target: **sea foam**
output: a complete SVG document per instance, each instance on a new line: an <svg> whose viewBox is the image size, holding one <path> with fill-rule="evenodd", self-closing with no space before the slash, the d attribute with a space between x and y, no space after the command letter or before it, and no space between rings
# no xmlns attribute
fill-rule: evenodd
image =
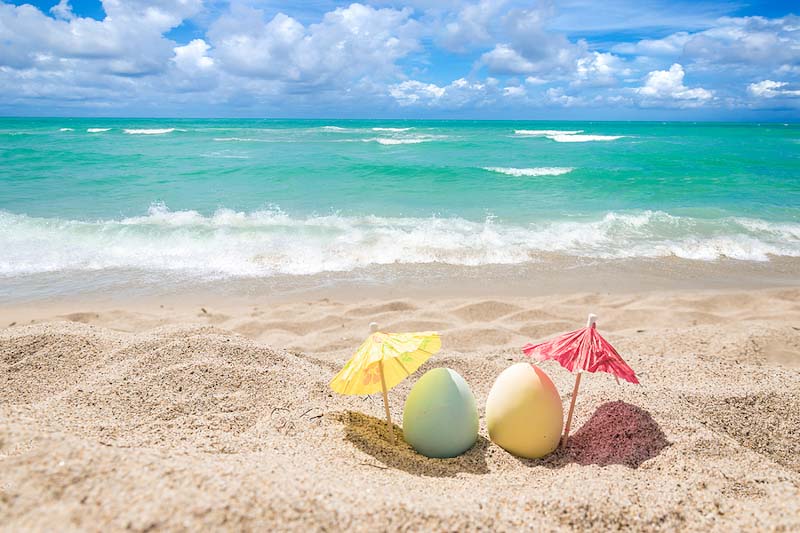
<svg viewBox="0 0 800 533"><path fill-rule="evenodd" d="M412 130L410 129L414 129L410 127L401 128L391 127L374 127L371 131L382 132L380 131L387 132L402 132Z"/></svg>
<svg viewBox="0 0 800 533"><path fill-rule="evenodd" d="M381 138L367 139L364 141L369 142L373 141L383 145L392 145L413 144L417 144L434 140L430 138L417 137L415 138Z"/></svg>
<svg viewBox="0 0 800 533"><path fill-rule="evenodd" d="M518 177L525 176L556 176L568 173L575 169L572 167L546 167L524 168L500 167L483 167L484 170Z"/></svg>
<svg viewBox="0 0 800 533"><path fill-rule="evenodd" d="M252 138L230 137L221 137L212 139L217 142L273 142L267 139Z"/></svg>
<svg viewBox="0 0 800 533"><path fill-rule="evenodd" d="M88 128L86 131L89 133L98 133L110 131L111 128Z"/></svg>
<svg viewBox="0 0 800 533"><path fill-rule="evenodd" d="M0 250L0 275L7 276L47 272L135 269L154 273L172 271L191 279L214 279L234 277L267 277L280 274L303 275L334 271L347 271L373 265L442 263L456 265L518 264L539 260L542 254L556 253L587 258L652 258L670 256L706 261L727 258L765 262L772 256L800 256L800 224L786 223L777 224L757 219L726 218L707 220L676 216L659 211L621 213L613 212L591 219L542 222L524 224L501 222L491 216L483 220L433 217L327 216L292 217L277 209L248 212L220 209L208 216L192 210L173 211L156 204L144 216L98 221L84 221L32 217L0 211Z"/></svg>
<svg viewBox="0 0 800 533"><path fill-rule="evenodd" d="M424 135L400 136L389 136L361 139L365 142L376 142L383 145L393 145L416 144L440 140L447 139L447 135L438 135L422 134Z"/></svg>
<svg viewBox="0 0 800 533"><path fill-rule="evenodd" d="M157 135L170 133L176 131L176 128L153 128L151 129L123 129L124 133L128 134L149 135Z"/></svg>
<svg viewBox="0 0 800 533"><path fill-rule="evenodd" d="M557 142L568 143L600 141L612 141L625 137L623 136L595 135L564 134L557 134L553 135L546 135L547 138Z"/></svg>
<svg viewBox="0 0 800 533"><path fill-rule="evenodd" d="M538 136L561 135L572 135L581 133L585 130L514 130L515 135L532 136Z"/></svg>
<svg viewBox="0 0 800 533"><path fill-rule="evenodd" d="M600 141L614 141L625 136L594 135L586 134L582 134L584 130L514 130L515 135L522 136L545 137L556 142L569 143Z"/></svg>

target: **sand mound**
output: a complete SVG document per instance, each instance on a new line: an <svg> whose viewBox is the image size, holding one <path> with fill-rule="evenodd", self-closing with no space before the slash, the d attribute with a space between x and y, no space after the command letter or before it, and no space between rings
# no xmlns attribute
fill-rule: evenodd
<svg viewBox="0 0 800 533"><path fill-rule="evenodd" d="M70 328L46 325L16 328L13 335L0 335L0 360L3 364L2 395L4 401L15 402L29 402L60 393L66 388L72 386L94 370L108 352L114 348L116 344L114 337L100 334L93 328L77 326Z"/></svg>
<svg viewBox="0 0 800 533"><path fill-rule="evenodd" d="M469 304L453 310L451 313L469 322L488 322L521 310L519 306L505 302L493 301L484 301L482 302Z"/></svg>
<svg viewBox="0 0 800 533"><path fill-rule="evenodd" d="M795 404L800 396L800 389L795 384L793 392L762 392L740 396L696 400L696 404L705 422L711 427L722 431L733 438L742 446L772 459L784 466L800 473L800 411Z"/></svg>
<svg viewBox="0 0 800 533"><path fill-rule="evenodd" d="M730 299L667 298L682 311L674 320L635 327L633 313L619 313L619 324L607 334L639 374L642 386L618 385L606 375L584 377L569 447L540 460L517 459L487 440L482 408L494 379L506 366L524 359L511 345L525 338L517 330L548 332L547 326L579 312L571 306L588 298L606 312L635 306L653 309L665 298L580 297L509 304L455 301L422 311L404 302L291 306L297 323L312 323L341 331L297 332L296 345L319 345L316 355L273 348L195 318L192 323L125 332L73 321L17 326L0 331L0 522L6 529L325 529L368 530L401 528L415 530L533 529L762 530L800 528L800 370L769 358L776 344L793 351L799 343L785 306L795 304L774 294L756 294L744 300L757 309L730 310ZM416 377L431 368L447 365L463 375L476 396L482 421L477 445L460 457L443 461L421 457L403 441L400 427L393 428L400 441L395 447L388 442L380 397L344 397L331 393L326 384L362 338L363 319L351 324L346 317L367 317L371 312L383 313L385 323L410 324L444 323L444 350L422 367ZM231 323L290 321L287 307L262 311L224 312ZM568 403L573 377L550 362L542 364ZM392 418L398 424L413 378L390 392ZM784 318L764 320L765 299L772 299ZM724 314L739 315L736 321L716 319Z"/></svg>

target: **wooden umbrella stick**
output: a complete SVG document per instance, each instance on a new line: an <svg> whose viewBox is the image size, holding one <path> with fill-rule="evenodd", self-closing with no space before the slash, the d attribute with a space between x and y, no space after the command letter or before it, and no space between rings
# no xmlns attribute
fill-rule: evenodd
<svg viewBox="0 0 800 533"><path fill-rule="evenodd" d="M578 372L576 376L575 383L573 390L570 406L566 423L564 432L561 443L562 448L566 446L568 440L573 413L581 379L582 373Z"/></svg>
<svg viewBox="0 0 800 533"><path fill-rule="evenodd" d="M392 445L396 444L395 434L394 434L389 407L387 390L384 373L383 363L382 359L379 363L379 367L382 387L383 398L388 429Z"/></svg>
<svg viewBox="0 0 800 533"><path fill-rule="evenodd" d="M561 442L561 448L565 447L568 441L571 424L575 405L581 379L582 373L579 371L576 377L572 395L567 419L563 436ZM587 321L586 327L591 327L596 321L597 315L593 314L589 314Z"/></svg>

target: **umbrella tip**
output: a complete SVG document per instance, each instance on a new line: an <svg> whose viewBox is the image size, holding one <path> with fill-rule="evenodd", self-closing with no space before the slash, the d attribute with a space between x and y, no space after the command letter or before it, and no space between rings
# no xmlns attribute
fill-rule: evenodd
<svg viewBox="0 0 800 533"><path fill-rule="evenodd" d="M586 327L590 327L595 324L595 323L597 319L598 318L596 314L592 313L591 312L588 316Z"/></svg>
<svg viewBox="0 0 800 533"><path fill-rule="evenodd" d="M372 333L377 332L379 327L377 322L372 322L369 324L370 330Z"/></svg>

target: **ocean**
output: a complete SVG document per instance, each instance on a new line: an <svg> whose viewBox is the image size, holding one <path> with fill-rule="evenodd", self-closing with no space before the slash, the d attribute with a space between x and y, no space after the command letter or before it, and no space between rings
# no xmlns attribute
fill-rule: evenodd
<svg viewBox="0 0 800 533"><path fill-rule="evenodd" d="M732 260L764 263L781 256L800 257L800 124L485 121L0 118L0 284L25 292L27 280L56 294L72 279L102 279L111 285L136 279L153 282L304 276L328 272L354 272L383 265L512 265L551 261L556 257L603 262L623 259L675 257L701 262Z"/></svg>

